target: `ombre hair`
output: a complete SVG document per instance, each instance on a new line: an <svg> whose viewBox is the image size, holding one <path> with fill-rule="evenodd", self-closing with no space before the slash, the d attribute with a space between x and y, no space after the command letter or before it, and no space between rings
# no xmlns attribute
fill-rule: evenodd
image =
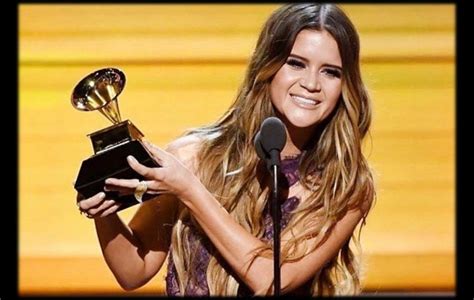
<svg viewBox="0 0 474 300"><path fill-rule="evenodd" d="M236 221L252 235L262 239L264 232L263 216L269 190L259 185L259 161L252 142L264 119L275 115L269 91L270 84L274 76L287 60L298 33L305 29L327 31L337 42L342 62L342 90L340 98L333 112L318 128L304 149L299 168L300 182L307 192L307 198L293 211L289 223L281 234L290 233L292 238L281 247L281 263L297 261L318 247L327 237L334 225L349 209L368 204L369 209L375 197L375 189L371 171L362 152L362 142L369 129L372 112L368 94L362 80L359 63L359 37L351 21L339 7L329 4L312 4L302 3L285 5L274 11L263 27L243 81L236 98L226 113L215 124L191 130L186 134L198 136L201 140L197 157L197 175L201 181ZM358 238L354 233L334 257L312 278L310 294L315 295L353 295L361 292L361 266L359 256L355 254L351 241L360 250L360 229ZM177 273L180 290L183 295L187 284L193 275L191 263L193 252L187 242L191 230L195 230L205 238L199 226L187 208L183 208L173 229L171 250ZM240 281L222 259L216 249L211 247L211 259L206 271L210 295L237 295ZM254 254L272 258L272 246L268 244ZM309 238L315 238L318 242L311 248L302 245ZM296 226L304 230L298 233L291 229ZM366 223L367 209L360 227Z"/></svg>

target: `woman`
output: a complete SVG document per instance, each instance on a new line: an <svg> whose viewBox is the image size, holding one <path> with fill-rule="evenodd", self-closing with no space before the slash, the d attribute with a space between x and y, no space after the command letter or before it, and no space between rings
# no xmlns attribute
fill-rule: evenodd
<svg viewBox="0 0 474 300"><path fill-rule="evenodd" d="M372 175L360 148L371 121L371 105L361 77L359 63L359 38L353 24L338 6L323 4L294 4L282 6L272 14L262 30L244 80L235 101L221 119L209 126L193 130L170 144L165 151L147 142L147 148L162 168L149 168L140 164L132 157L127 158L130 166L147 180L141 183L136 179L107 178L104 190L133 195L136 189L146 183L146 195L160 195L142 204L128 225L124 224L115 213L121 204L100 193L88 199L78 198L81 211L94 220L104 258L121 286L127 290L138 288L150 280L163 266L168 254L167 295L273 295L272 221L268 209L271 180L254 149L253 140L264 118L275 116L282 120L287 129L287 141L281 153L281 170L286 180L281 192L281 294L346 295L360 293L360 265L350 246L351 241L358 245L354 233L358 224L363 225L375 197Z"/></svg>

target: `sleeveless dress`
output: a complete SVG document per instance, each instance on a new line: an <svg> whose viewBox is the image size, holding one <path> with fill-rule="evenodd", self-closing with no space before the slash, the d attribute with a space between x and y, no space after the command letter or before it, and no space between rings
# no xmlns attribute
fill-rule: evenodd
<svg viewBox="0 0 474 300"><path fill-rule="evenodd" d="M194 230L189 236L189 244L197 251L191 263L194 274L193 279L186 287L184 296L209 296L209 292L206 275L206 271L210 258L210 241L206 239L199 239ZM287 189L299 181L299 175L298 168L301 155L298 156L288 157L281 160L280 171L283 176L279 180L279 186ZM168 260L168 268L166 278L166 292L168 296L182 296L179 290L179 286L177 280L177 273L172 259L172 255L170 250ZM281 205L281 231L285 228L289 221L290 214L298 205L300 200L297 196L293 196L286 199L280 199ZM265 209L264 220L265 227L263 241L266 242L273 242L273 221L268 208ZM243 284L240 284L238 296L253 296L252 292ZM303 286L292 294L305 294L309 295L309 282Z"/></svg>

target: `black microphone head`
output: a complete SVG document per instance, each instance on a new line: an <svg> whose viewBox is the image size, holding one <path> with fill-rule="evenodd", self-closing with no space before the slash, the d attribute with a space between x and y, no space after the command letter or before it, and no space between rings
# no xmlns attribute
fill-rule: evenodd
<svg viewBox="0 0 474 300"><path fill-rule="evenodd" d="M259 131L260 137L260 142L265 152L269 153L273 150L281 151L285 145L286 141L286 130L285 126L281 120L275 117L269 117L264 120L261 126L260 133Z"/></svg>
<svg viewBox="0 0 474 300"><path fill-rule="evenodd" d="M260 130L256 135L254 139L254 144L256 151L257 154L259 158L265 161L267 158L265 153L262 147L261 140Z"/></svg>

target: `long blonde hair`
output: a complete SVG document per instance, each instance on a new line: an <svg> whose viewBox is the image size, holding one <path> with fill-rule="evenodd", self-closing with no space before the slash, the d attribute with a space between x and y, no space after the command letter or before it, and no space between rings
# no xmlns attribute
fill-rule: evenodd
<svg viewBox="0 0 474 300"><path fill-rule="evenodd" d="M267 200L268 189L261 186L258 181L259 163L252 141L264 119L275 114L270 97L269 88L272 78L285 62L291 50L297 34L303 29L326 30L334 37L339 47L343 68L341 97L333 112L318 129L306 147L299 168L301 185L310 192L308 198L295 209L287 226L281 233L291 232L292 238L281 248L281 262L297 261L317 247L319 243L310 249L302 246L309 237L314 237L320 242L324 241L333 225L344 215L349 208L357 206L364 202L372 203L375 193L371 172L360 148L371 122L371 107L368 95L361 78L359 63L359 38L354 26L342 10L335 5L325 4L289 4L277 9L269 18L262 30L243 82L235 100L227 112L215 124L192 130L186 134L201 136L202 140L197 157L197 174L201 181L236 221L255 237L262 238L264 231L262 216ZM347 295L360 293L360 268L357 258L349 245L352 240L359 246L359 241L354 234L333 258L312 278L310 294L315 295ZM193 276L192 269L193 250L187 242L191 231L196 230L204 237L199 226L188 210L184 208L180 213L176 224L173 229L171 250L178 277L179 288L183 296L187 284ZM240 283L231 270L215 249L211 249L211 259L207 269L207 278L210 295L237 295ZM271 245L267 244L255 254L271 257ZM294 226L305 229L301 232L292 232ZM312 175L316 170L320 174L316 181ZM366 223L364 214L362 224Z"/></svg>

